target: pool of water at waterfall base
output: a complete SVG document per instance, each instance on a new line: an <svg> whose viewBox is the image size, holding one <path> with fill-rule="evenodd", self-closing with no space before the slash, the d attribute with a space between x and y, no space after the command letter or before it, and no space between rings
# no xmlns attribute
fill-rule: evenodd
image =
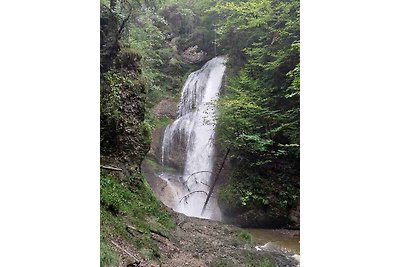
<svg viewBox="0 0 400 267"><path fill-rule="evenodd" d="M280 247L291 252L296 254L300 254L300 230L273 229L251 228L247 228L243 229L251 233L252 236L257 245L264 245L271 242Z"/></svg>

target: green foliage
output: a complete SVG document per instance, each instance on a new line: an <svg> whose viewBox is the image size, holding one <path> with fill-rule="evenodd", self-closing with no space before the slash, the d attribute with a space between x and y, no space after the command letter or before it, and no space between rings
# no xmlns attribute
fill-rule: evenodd
<svg viewBox="0 0 400 267"><path fill-rule="evenodd" d="M125 159L130 158L137 163L141 161L151 141L151 131L155 128L153 123L150 119L144 120L145 105L150 106L163 97L185 75L176 75L186 71L182 68L180 59L170 64L171 59L177 52L169 44L168 35L171 29L157 10L162 7L160 1L139 1L101 0L100 34L101 38L100 48L101 64L100 68L101 96L100 108L101 116L101 143L102 155L120 156ZM136 247L145 259L157 259L161 256L157 245L151 237L150 228L168 235L168 230L174 227L174 222L167 210L157 200L146 181L140 174L136 174L124 180L102 173L100 178L101 230L101 266L116 266L118 261L117 255L110 243L111 239L119 237ZM126 224L134 226L142 232L134 237L126 231ZM165 123L165 119L160 119L160 123Z"/></svg>
<svg viewBox="0 0 400 267"><path fill-rule="evenodd" d="M172 219L166 210L161 206L159 201L156 198L146 180L141 175L138 177L131 177L131 180L140 179L141 182L133 189L131 185L118 181L113 177L103 174L102 173L100 181L100 198L102 207L115 216L122 215L129 217L135 222L142 224L143 228L148 228L150 226L146 224L146 220L153 219L166 229L174 227L174 224Z"/></svg>
<svg viewBox="0 0 400 267"><path fill-rule="evenodd" d="M103 96L102 101L102 106L101 112L105 115L116 120L119 119L121 113L120 108L122 105L121 95L121 91L125 84L132 84L132 81L126 77L125 77L114 71L110 71L106 73L105 72L103 81L103 86L101 87Z"/></svg>
<svg viewBox="0 0 400 267"><path fill-rule="evenodd" d="M231 148L231 158L235 167L225 189L221 190L219 199L232 210L258 209L267 210L272 217L287 216L289 210L296 206L299 194L299 106L300 88L299 1L248 0L244 1L222 1L209 10L218 14L219 22L220 42L224 44L226 51L230 56L230 73L226 90L227 94L221 98L218 104L219 114L217 129L219 140L225 147Z"/></svg>
<svg viewBox="0 0 400 267"><path fill-rule="evenodd" d="M144 143L150 146L151 142L151 139L152 127L147 120L144 120L141 124L142 131L142 135L144 138Z"/></svg>
<svg viewBox="0 0 400 267"><path fill-rule="evenodd" d="M100 266L103 267L108 267L117 266L118 264L118 255L103 238L101 238L100 245Z"/></svg>
<svg viewBox="0 0 400 267"><path fill-rule="evenodd" d="M239 211L246 209L257 208L268 210L277 216L286 213L295 206L299 195L299 160L300 148L299 128L300 74L299 1L252 0L238 1L234 0L204 1L182 0L168 0L155 2L116 1L116 6L110 16L118 22L117 27L126 21L116 46L103 46L117 49L121 53L112 60L117 68L120 65L136 74L135 78L125 76L121 70L107 70L102 81L102 100L102 113L112 119L112 125L117 125L120 114L121 95L126 89L145 88L147 93L146 106L147 111L163 98L177 96L188 73L199 66L185 62L182 53L189 47L196 45L207 54L206 60L214 55L214 41L216 41L217 52L229 55L226 95L220 98L218 105L219 117L217 125L218 141L222 146L231 148L231 159L235 167L226 187L222 189L219 197L221 201ZM146 118L140 129L148 142L150 131L163 126L170 121L165 117L159 118L147 113ZM127 64L133 61L140 62L140 66ZM103 1L103 6L111 6L109 1ZM105 55L113 54L106 49ZM141 60L130 60L137 57Z"/></svg>
<svg viewBox="0 0 400 267"><path fill-rule="evenodd" d="M251 234L249 232L242 230L241 230L237 233L237 237L243 242L248 244L252 244L253 245L255 243L253 239Z"/></svg>
<svg viewBox="0 0 400 267"><path fill-rule="evenodd" d="M232 210L237 212L241 210L242 210L241 191L237 190L239 189L235 183L236 182L231 182L221 187L218 193L218 202L220 206L224 209L227 209Z"/></svg>
<svg viewBox="0 0 400 267"><path fill-rule="evenodd" d="M108 240L116 235L122 237L136 246L144 258L149 259L158 259L160 255L158 246L151 237L150 229L158 231L168 235L168 230L175 227L174 221L166 209L162 207L154 195L150 187L142 175L138 175L135 177L131 177L131 182L123 182L109 175L102 173L100 177L101 228L102 242L102 254L101 258L102 262L102 266L106 266L113 261L113 253L108 246L107 240ZM126 231L126 224L132 225L144 233L134 237Z"/></svg>
<svg viewBox="0 0 400 267"><path fill-rule="evenodd" d="M246 210L255 209L268 210L268 218L273 221L279 221L287 216L287 213L290 209L295 208L299 197L298 192L298 186L295 182L288 178L289 171L284 172L268 173L271 174L270 179L265 179L265 175L252 173L239 170L235 170L227 185L224 186L219 192L218 197L218 201L223 209L228 211L233 214L242 212Z"/></svg>

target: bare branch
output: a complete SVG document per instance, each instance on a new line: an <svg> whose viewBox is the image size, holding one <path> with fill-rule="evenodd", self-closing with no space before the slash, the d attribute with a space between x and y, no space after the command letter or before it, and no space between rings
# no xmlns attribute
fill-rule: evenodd
<svg viewBox="0 0 400 267"><path fill-rule="evenodd" d="M124 171L122 169L110 166L107 166L101 165L100 168L108 170L119 171Z"/></svg>
<svg viewBox="0 0 400 267"><path fill-rule="evenodd" d="M130 9L129 13L125 19L124 18L117 33L117 39L119 39L121 35L123 30L124 30L126 24L130 17L132 13L133 9Z"/></svg>
<svg viewBox="0 0 400 267"><path fill-rule="evenodd" d="M202 184L208 187L209 187L211 186L203 182L199 182Z"/></svg>
<svg viewBox="0 0 400 267"><path fill-rule="evenodd" d="M202 173L209 173L213 174L213 172L209 171L197 171L199 172L195 172L189 175L184 182L185 183L187 183L190 178L191 177L197 174Z"/></svg>
<svg viewBox="0 0 400 267"><path fill-rule="evenodd" d="M229 153L230 153L230 148L228 148L221 165L215 178L210 189L205 202L202 210L201 215L203 215L203 214L206 209L206 207L208 203L215 186L218 179L219 179L220 175L221 172L224 166L224 165Z"/></svg>
<svg viewBox="0 0 400 267"><path fill-rule="evenodd" d="M182 202L180 201L185 200L186 204L187 203L186 201L189 196L196 193L203 193L207 195L208 195L208 193L202 190L196 190L198 191L193 191L189 193L183 197L181 198L179 202Z"/></svg>
<svg viewBox="0 0 400 267"><path fill-rule="evenodd" d="M137 262L140 262L139 259L138 259L133 255L126 250L120 246L115 242L111 240L111 242L112 244L123 252L125 253L132 258Z"/></svg>

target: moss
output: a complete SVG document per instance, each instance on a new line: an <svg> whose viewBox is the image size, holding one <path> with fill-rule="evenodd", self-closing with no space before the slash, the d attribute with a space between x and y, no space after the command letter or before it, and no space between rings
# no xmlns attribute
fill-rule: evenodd
<svg viewBox="0 0 400 267"><path fill-rule="evenodd" d="M151 231L158 231L168 235L170 229L175 227L174 221L168 212L155 197L148 184L141 174L130 178L132 183L122 182L116 178L103 172L100 177L101 226L101 234L103 238L103 245L104 257L101 258L102 264L107 264L112 258L112 254L107 248L107 240L113 237L118 236L136 247L143 258L151 260L156 260L160 258L160 253L157 245L151 237ZM132 225L139 231L137 235L130 234L126 229L126 225Z"/></svg>
<svg viewBox="0 0 400 267"><path fill-rule="evenodd" d="M128 159L132 162L138 162L147 152L150 145L150 134L147 125L143 125L142 121L144 120L145 112L145 95L146 87L140 76L133 75L132 72L124 69L120 70L113 69L101 75L101 88L100 115L101 155L112 155Z"/></svg>
<svg viewBox="0 0 400 267"><path fill-rule="evenodd" d="M151 145L152 137L151 133L152 131L151 126L146 120L142 122L141 126L143 139L144 141L144 146L149 146Z"/></svg>
<svg viewBox="0 0 400 267"><path fill-rule="evenodd" d="M177 170L171 167L165 166L164 167L161 165L155 160L153 158L147 157L145 160L145 162L150 169L155 173L159 173L163 171L170 173L176 173L177 171Z"/></svg>
<svg viewBox="0 0 400 267"><path fill-rule="evenodd" d="M159 128L164 127L171 123L172 123L172 119L171 119L166 116L161 116L157 118L157 121L156 128Z"/></svg>
<svg viewBox="0 0 400 267"><path fill-rule="evenodd" d="M254 241L252 237L252 236L249 232L244 230L240 230L236 235L239 239L240 240L247 244L252 244L252 245L256 243Z"/></svg>
<svg viewBox="0 0 400 267"><path fill-rule="evenodd" d="M152 130L165 127L169 124L172 123L172 119L169 118L169 117L162 115L164 116L157 116L153 114L147 114L148 118L145 120L149 125L151 129Z"/></svg>
<svg viewBox="0 0 400 267"><path fill-rule="evenodd" d="M146 158L145 161L148 166L153 170L155 170L159 169L160 165L153 159L151 158Z"/></svg>

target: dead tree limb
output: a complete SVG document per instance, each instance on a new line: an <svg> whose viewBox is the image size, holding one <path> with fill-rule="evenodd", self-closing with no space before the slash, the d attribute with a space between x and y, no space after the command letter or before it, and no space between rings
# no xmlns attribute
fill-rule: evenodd
<svg viewBox="0 0 400 267"><path fill-rule="evenodd" d="M219 179L221 171L222 171L224 165L228 155L230 151L230 148L228 148L223 160L223 161L220 167L216 176L213 181L213 182L209 191L205 202L202 210L201 214L202 216L204 212L208 203L215 186L218 179Z"/></svg>
<svg viewBox="0 0 400 267"><path fill-rule="evenodd" d="M135 236L137 234L135 234L136 232L140 234L144 234L144 232L130 225L126 225L126 229L131 235Z"/></svg>
<svg viewBox="0 0 400 267"><path fill-rule="evenodd" d="M124 171L122 169L110 166L108 166L100 165L100 168L108 170L119 171Z"/></svg>
<svg viewBox="0 0 400 267"><path fill-rule="evenodd" d="M207 184L201 181L200 183L210 188L210 185Z"/></svg>
<svg viewBox="0 0 400 267"><path fill-rule="evenodd" d="M136 227L130 225L126 225L126 229L130 234L135 235L133 231L137 232L141 234L145 234L145 232L141 230L136 228ZM169 240L170 238L166 235L157 230L151 229L148 230L153 234L163 237Z"/></svg>
<svg viewBox="0 0 400 267"><path fill-rule="evenodd" d="M136 261L136 262L140 262L139 259L138 259L133 255L123 248L116 243L117 242L111 241L112 244L123 252L125 253Z"/></svg>
<svg viewBox="0 0 400 267"><path fill-rule="evenodd" d="M197 193L203 193L207 195L208 193L202 190L196 190L198 191L193 191L189 193L183 197L181 198L179 202L180 202L185 199L185 200L191 195Z"/></svg>
<svg viewBox="0 0 400 267"><path fill-rule="evenodd" d="M150 231L151 233L165 238L169 240L170 238L166 235L162 233L161 232L156 230L150 229Z"/></svg>
<svg viewBox="0 0 400 267"><path fill-rule="evenodd" d="M186 183L187 183L190 178L191 177L197 174L202 173L209 173L213 174L213 172L209 171L197 171L199 172L195 172L191 174L188 176L187 177L185 181L183 182Z"/></svg>

